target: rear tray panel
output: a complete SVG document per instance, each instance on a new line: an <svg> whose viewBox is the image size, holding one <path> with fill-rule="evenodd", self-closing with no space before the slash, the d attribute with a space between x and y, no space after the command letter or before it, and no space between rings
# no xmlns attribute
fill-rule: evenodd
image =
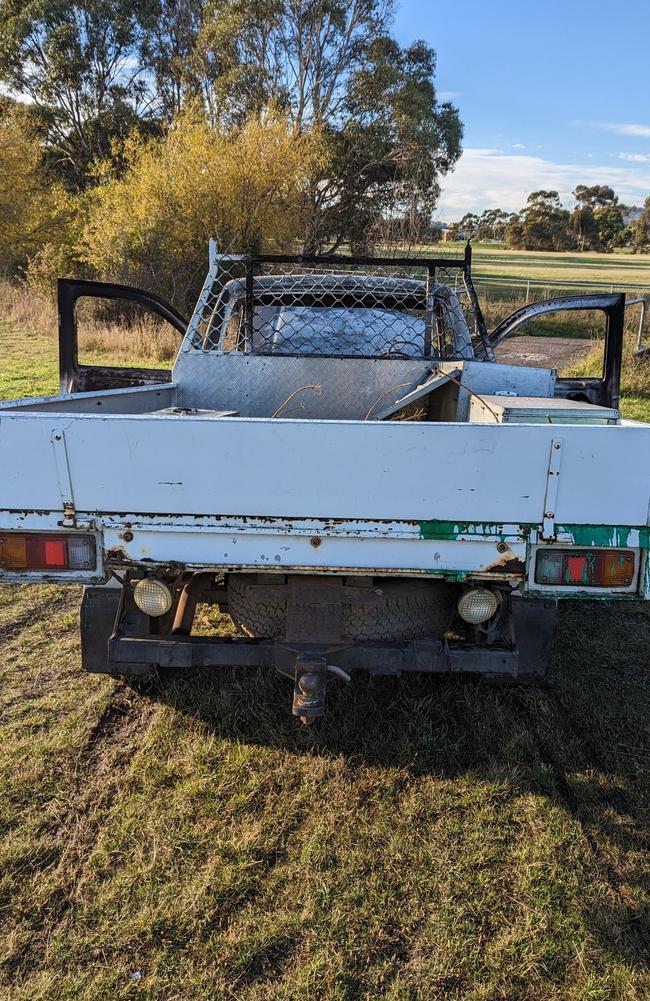
<svg viewBox="0 0 650 1001"><path fill-rule="evenodd" d="M65 455L75 509L91 513L302 518L480 523L540 524L543 515L553 438L563 441L561 469L556 487L555 523L564 524L646 526L650 499L650 426L498 425L391 422L308 421L237 418L206 420L199 417L6 414L0 420L0 467L4 471L0 493L0 509L17 511L62 510L61 457Z"/></svg>

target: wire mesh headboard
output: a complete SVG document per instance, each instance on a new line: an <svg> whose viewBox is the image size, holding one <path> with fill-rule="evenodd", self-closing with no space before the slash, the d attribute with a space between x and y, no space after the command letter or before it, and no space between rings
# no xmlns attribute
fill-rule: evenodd
<svg viewBox="0 0 650 1001"><path fill-rule="evenodd" d="M343 256L259 255L213 255L209 273L189 325L186 346L192 350L290 356L400 358L485 358L488 347L485 327L470 275L471 251L468 247L463 258L364 258Z"/></svg>

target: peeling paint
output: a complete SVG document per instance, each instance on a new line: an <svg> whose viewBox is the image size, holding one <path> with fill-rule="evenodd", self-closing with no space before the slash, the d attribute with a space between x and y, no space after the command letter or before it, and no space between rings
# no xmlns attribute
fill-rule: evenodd
<svg viewBox="0 0 650 1001"><path fill-rule="evenodd" d="M556 526L559 545L570 543L578 546L604 548L650 548L650 526L633 526L565 524ZM523 541L529 538L533 530L540 527L532 524L514 524L490 522L463 522L438 520L419 521L421 537L426 540L445 539L455 540L469 537L502 541L514 538ZM638 541L633 537L631 533L638 533Z"/></svg>
<svg viewBox="0 0 650 1001"><path fill-rule="evenodd" d="M471 575L471 571L435 570L429 570L429 575L449 582L462 583Z"/></svg>
<svg viewBox="0 0 650 1001"><path fill-rule="evenodd" d="M630 601L638 602L644 600L644 595L636 592L623 593L619 592L606 591L603 593L593 589L589 590L557 590L550 588L545 588L541 590L531 587L528 592L530 596L555 598L566 600L583 599L591 601L605 601L609 602Z"/></svg>
<svg viewBox="0 0 650 1001"><path fill-rule="evenodd" d="M523 576L526 569L526 561L514 555L511 551L507 551L500 560L494 562L485 566L485 572L500 574L513 574Z"/></svg>
<svg viewBox="0 0 650 1001"><path fill-rule="evenodd" d="M105 561L116 562L128 562L130 558L124 547L116 547L118 546L107 549L104 554Z"/></svg>
<svg viewBox="0 0 650 1001"><path fill-rule="evenodd" d="M486 522L463 522L439 520L428 520L418 522L422 538L427 540L444 539L455 539L468 536L493 539L503 542L508 538L524 539L528 537L532 526L526 524L510 525L506 523ZM514 533L507 530L514 529Z"/></svg>

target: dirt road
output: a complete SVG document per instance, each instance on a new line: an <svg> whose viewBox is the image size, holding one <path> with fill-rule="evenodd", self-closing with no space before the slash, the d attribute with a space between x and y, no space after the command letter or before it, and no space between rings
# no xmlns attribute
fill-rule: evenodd
<svg viewBox="0 0 650 1001"><path fill-rule="evenodd" d="M510 364L553 367L562 370L588 353L594 342L590 339L564 338L560 337L522 336L509 338L496 351L497 361Z"/></svg>

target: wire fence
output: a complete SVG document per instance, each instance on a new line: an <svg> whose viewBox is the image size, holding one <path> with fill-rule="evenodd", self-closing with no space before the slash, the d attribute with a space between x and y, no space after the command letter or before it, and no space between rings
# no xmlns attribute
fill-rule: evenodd
<svg viewBox="0 0 650 1001"><path fill-rule="evenodd" d="M575 282L564 280L540 279L528 279L512 276L482 276L474 273L472 277L474 285L485 293L494 292L503 297L504 292L512 293L512 297L524 298L526 302L548 298L564 293L569 294L576 294L580 292L600 292L607 293L624 292L631 295L650 298L650 287L626 283L589 281Z"/></svg>
<svg viewBox="0 0 650 1001"><path fill-rule="evenodd" d="M647 315L650 304L650 287L631 283L590 281L572 282L565 280L539 279L529 279L513 276L483 276L472 274L472 281L484 309L493 304L504 303L504 317L515 303L530 303L536 301L591 292L609 294L622 292L626 294L626 307L630 316L634 314L639 318L635 321L636 352L648 351ZM458 293L462 296L462 290Z"/></svg>

